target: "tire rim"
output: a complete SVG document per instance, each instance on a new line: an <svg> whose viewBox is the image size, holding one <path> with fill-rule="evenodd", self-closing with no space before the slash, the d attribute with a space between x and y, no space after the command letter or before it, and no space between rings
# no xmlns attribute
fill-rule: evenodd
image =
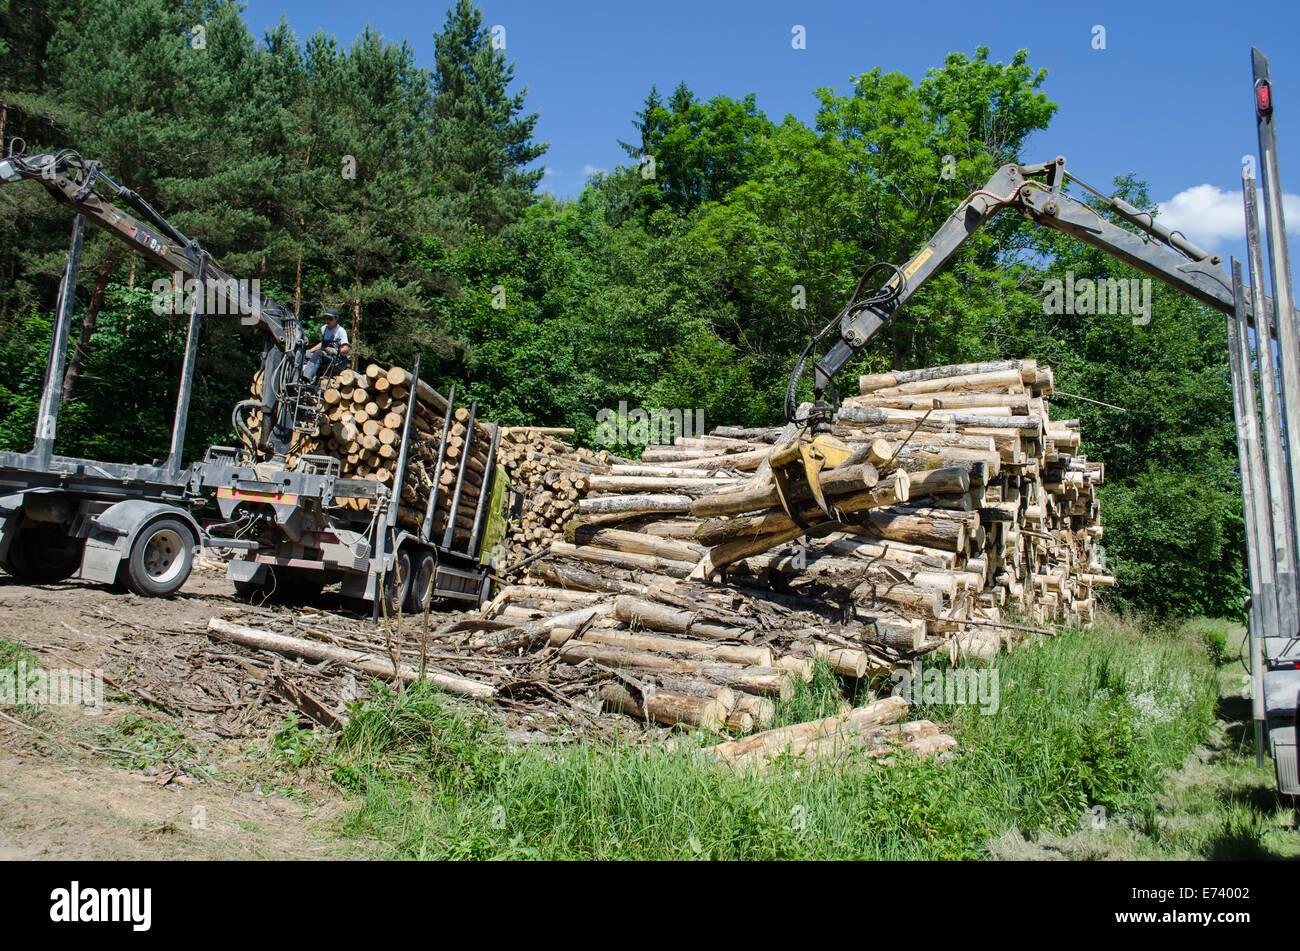
<svg viewBox="0 0 1300 951"><path fill-rule="evenodd" d="M390 613L395 613L401 609L409 588L410 580L410 566L409 559L402 559L398 558L385 586L385 595L388 602Z"/></svg>
<svg viewBox="0 0 1300 951"><path fill-rule="evenodd" d="M185 544L178 532L170 529L163 529L154 533L148 540L142 554L143 568L151 581L161 586L174 581L184 568Z"/></svg>
<svg viewBox="0 0 1300 951"><path fill-rule="evenodd" d="M425 594L433 574L433 564L431 560L422 561L421 569L417 574L413 582L417 587L411 589L416 592L416 595L422 610L426 603ZM429 591L431 601L431 590L430 593Z"/></svg>

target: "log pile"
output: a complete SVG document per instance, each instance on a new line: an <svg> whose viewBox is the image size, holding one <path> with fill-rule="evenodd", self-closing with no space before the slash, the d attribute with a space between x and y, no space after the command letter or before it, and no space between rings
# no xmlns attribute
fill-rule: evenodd
<svg viewBox="0 0 1300 951"><path fill-rule="evenodd" d="M638 461L571 446L565 429L523 427L501 430L499 458L524 500L494 598L471 623L461 647L495 657L544 658L547 683L590 684L591 701L651 725L682 725L750 737L757 745L720 745L713 755L740 768L762 768L775 752L826 758L850 755L890 760L899 749L931 756L952 749L953 739L928 720L903 722L903 709L880 705L892 672L915 661L981 662L1027 638L1053 633L1042 625L1091 623L1098 590L1115 582L1105 569L1097 488L1104 479L1104 465L1083 455L1078 421L1051 416L1052 370L1029 359L867 375L833 421L833 434L848 445L853 456L818 478L835 518L828 521L806 491L788 496L793 516L782 506L768 462L774 446L789 439L792 429L727 427L644 450ZM332 381L340 410L321 439L356 472L382 470L384 439L355 451L349 427L372 420L368 387L356 376ZM841 709L833 717L769 736L780 707L820 665L873 714ZM450 470L437 466L440 433L432 425L446 410L421 390L416 401L420 487ZM390 392L402 393L402 382L384 373Z"/></svg>
<svg viewBox="0 0 1300 951"><path fill-rule="evenodd" d="M1097 488L1104 480L1104 464L1082 455L1079 420L1051 418L1052 369L1029 359L949 366L860 377L860 395L847 400L837 422L846 439L885 439L899 466L930 479L938 467L966 470L969 489L933 491L927 504L915 491L909 509L898 510L905 524L911 518L929 518L932 527L912 542L935 539L934 530L943 523L964 522L966 543L951 546L961 567L970 575L968 609L992 616L1009 604L1032 624L1088 625L1094 618L1097 589L1115 583L1105 569ZM870 531L885 538L896 526L872 525Z"/></svg>
<svg viewBox="0 0 1300 951"><path fill-rule="evenodd" d="M906 604L926 618L929 635L950 633L955 626L998 621L1002 611L1011 608L1028 623L1086 625L1094 618L1097 590L1115 583L1105 569L1097 487L1104 479L1104 464L1082 455L1078 420L1051 418L1052 371L1030 360L937 367L860 377L860 395L847 399L833 426L833 434L864 454L885 478L906 476L908 497L891 506L820 528L796 565L786 553L747 559L732 570L799 576L798 584L851 584L853 557L871 560L871 568L854 593L855 600ZM740 430L724 427L717 432L765 442L776 442L779 430ZM728 565L734 560L728 549L716 548L710 554ZM709 540L723 540L722 525L705 528ZM939 591L938 598L903 585Z"/></svg>
<svg viewBox="0 0 1300 951"><path fill-rule="evenodd" d="M511 427L503 429L499 457L513 487L524 495L521 517L511 525L506 541L505 563L512 564L547 548L552 540L561 535L565 526L576 514L579 500L585 496L591 476L608 474L610 470L610 453L574 447L559 438L574 433L571 429L548 427Z"/></svg>
<svg viewBox="0 0 1300 951"><path fill-rule="evenodd" d="M607 705L646 720L742 731L765 725L756 699L779 699L820 660L849 683L868 687L917 657L982 661L1053 624L1087 625L1094 615L1096 590L1114 582L1104 569L1097 491L1105 466L1081 455L1078 421L1051 417L1052 371L1029 360L945 367L862 377L860 395L846 401L832 428L855 456L821 476L821 489L840 519L828 522L808 497L794 497L796 520L783 510L765 463L782 430L720 427L709 435L646 448L639 462L593 457L563 514L576 514L549 543L549 555L503 589L487 613L524 622L560 617L547 639L566 662L597 664L613 677L600 694ZM913 737L922 747L947 748L926 733Z"/></svg>
<svg viewBox="0 0 1300 951"><path fill-rule="evenodd" d="M422 380L417 384L415 398L411 400L412 375L403 368L370 364L363 370L345 369L322 385L323 414L314 429L300 438L286 460L292 469L306 455L332 456L339 461L342 478L371 479L392 488L409 406L413 410L406 479L398 491L398 523L407 529L418 530L424 522L429 498L438 487L431 535L441 542L449 521L454 519L453 544L463 540L472 532L492 438L492 427L478 420L472 420L469 407L453 407L448 421L448 400ZM365 514L372 504L368 499L340 499L338 504ZM249 427L256 436L262 421L255 413ZM465 478L458 498L454 490L461 472ZM253 392L258 393L261 380L254 379Z"/></svg>

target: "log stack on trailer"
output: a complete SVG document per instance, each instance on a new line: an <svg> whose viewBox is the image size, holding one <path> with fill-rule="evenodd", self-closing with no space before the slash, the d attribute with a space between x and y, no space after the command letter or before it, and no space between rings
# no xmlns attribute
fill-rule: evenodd
<svg viewBox="0 0 1300 951"><path fill-rule="evenodd" d="M298 404L295 437L282 458L257 455L253 464L246 457L264 422L253 413L242 449L210 450L204 468L219 485L225 524L235 525L236 516L257 527L256 537L215 540L229 561L228 576L250 597L315 590L338 581L342 595L368 600L384 612L422 611L430 598L479 605L489 587L488 566L499 553L507 488L497 479L500 427L478 418L477 404L456 406L454 386L447 398L418 377L418 358L414 370L371 364L360 370L344 369L321 382L318 399ZM312 479L311 493L295 490ZM273 493L260 490L269 481L277 487Z"/></svg>
<svg viewBox="0 0 1300 951"><path fill-rule="evenodd" d="M455 406L423 380L418 383L414 400L410 399L411 373L399 366L385 368L373 363L361 370L345 369L322 385L324 414L315 429L302 437L286 461L291 469L302 456L321 455L337 458L342 478L369 479L391 487L398 463L408 407L413 411L405 483L401 486L397 522L402 528L419 533L425 521L431 498L435 504L429 534L441 542L450 520L454 523L452 541L464 541L473 532L496 436L496 427L477 418L475 407ZM368 499L339 499L340 506L367 513L372 503ZM250 427L255 435L261 422L255 415Z"/></svg>

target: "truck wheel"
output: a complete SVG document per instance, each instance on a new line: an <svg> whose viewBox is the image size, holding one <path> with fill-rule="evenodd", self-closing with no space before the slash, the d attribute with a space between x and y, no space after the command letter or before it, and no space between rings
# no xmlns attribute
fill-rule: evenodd
<svg viewBox="0 0 1300 951"><path fill-rule="evenodd" d="M84 540L69 537L60 524L39 522L23 518L11 543L3 565L4 569L18 580L33 584L47 584L64 580L72 576L80 567L84 551Z"/></svg>
<svg viewBox="0 0 1300 951"><path fill-rule="evenodd" d="M385 602L383 606L390 618L395 617L406 601L411 584L411 576L412 568L410 554L404 550L399 552L396 558L393 569L389 572L385 582L383 594Z"/></svg>
<svg viewBox="0 0 1300 951"><path fill-rule="evenodd" d="M188 525L178 518L165 517L149 524L137 534L123 568L123 579L130 590L142 596L170 596L184 584L191 570L194 554L194 540Z"/></svg>
<svg viewBox="0 0 1300 951"><path fill-rule="evenodd" d="M433 579L435 570L435 563L434 556L429 552L425 552L416 556L415 567L406 601L406 609L409 614L422 614L425 610L431 595L431 583Z"/></svg>

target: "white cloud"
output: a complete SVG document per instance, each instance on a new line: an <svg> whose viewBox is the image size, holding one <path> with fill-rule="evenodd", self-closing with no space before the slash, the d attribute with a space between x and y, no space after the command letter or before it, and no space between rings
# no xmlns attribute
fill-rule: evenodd
<svg viewBox="0 0 1300 951"><path fill-rule="evenodd" d="M1200 184L1184 190L1166 202L1159 203L1158 221L1163 225L1185 235L1188 239L1212 251L1224 240L1245 240L1243 194L1242 190L1226 191L1210 184ZM1284 193L1283 212L1289 234L1300 234L1300 195ZM1261 229L1263 226L1263 200L1261 191L1259 198Z"/></svg>
<svg viewBox="0 0 1300 951"><path fill-rule="evenodd" d="M582 167L581 174L584 179L599 173L605 173L608 169L597 167L587 164Z"/></svg>

